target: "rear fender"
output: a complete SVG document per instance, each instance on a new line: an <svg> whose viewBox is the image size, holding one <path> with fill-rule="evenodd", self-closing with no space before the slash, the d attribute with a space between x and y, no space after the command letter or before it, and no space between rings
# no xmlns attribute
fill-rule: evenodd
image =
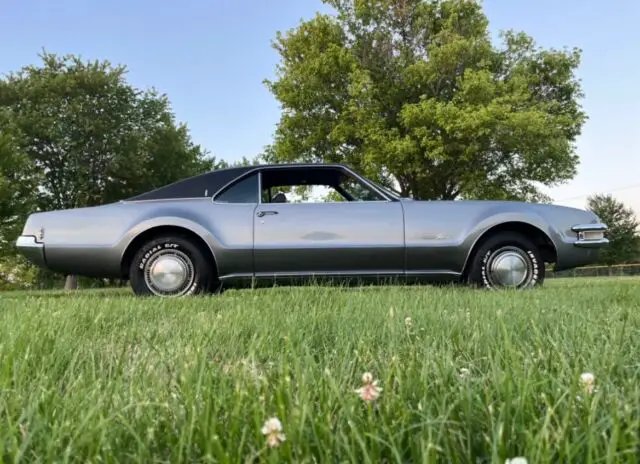
<svg viewBox="0 0 640 464"><path fill-rule="evenodd" d="M205 228L193 221L185 218L174 216L161 216L143 221L137 224L126 232L116 247L121 261L127 249L132 242L141 234L151 229L158 227L178 227L186 229L198 235L207 245L215 260L217 261L217 251L220 247L219 241Z"/></svg>

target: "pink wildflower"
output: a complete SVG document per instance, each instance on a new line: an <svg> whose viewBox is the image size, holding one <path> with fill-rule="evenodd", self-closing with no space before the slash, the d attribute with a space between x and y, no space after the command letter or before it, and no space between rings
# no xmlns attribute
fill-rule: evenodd
<svg viewBox="0 0 640 464"><path fill-rule="evenodd" d="M376 400L379 396L382 390L383 389L377 386L379 380L373 380L372 374L368 372L363 374L362 379L364 385L360 388L355 390L356 393L360 395L363 400L368 402Z"/></svg>

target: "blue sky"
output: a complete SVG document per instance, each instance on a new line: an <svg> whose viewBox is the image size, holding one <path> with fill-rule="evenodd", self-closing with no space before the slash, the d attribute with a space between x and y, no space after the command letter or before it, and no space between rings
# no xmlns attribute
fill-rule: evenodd
<svg viewBox="0 0 640 464"><path fill-rule="evenodd" d="M270 45L277 31L295 27L301 19L308 19L318 11L330 11L318 0L277 0L153 2L149 0L60 0L56 1L32 0L28 2L4 2L1 32L0 74L38 61L37 54L44 48L51 52L79 54L88 59L105 59L128 66L130 82L139 87L154 87L168 94L178 119L188 124L194 140L218 157L229 161L258 154L270 141L279 116L279 106L261 82L273 76L279 58ZM584 107L590 117L577 144L581 160L578 176L567 184L549 191L558 203L584 208L587 195L594 192L610 192L640 213L640 76L640 0L484 0L484 5L493 33L509 28L526 31L545 47L577 46L583 49L583 60L579 73L586 95Z"/></svg>

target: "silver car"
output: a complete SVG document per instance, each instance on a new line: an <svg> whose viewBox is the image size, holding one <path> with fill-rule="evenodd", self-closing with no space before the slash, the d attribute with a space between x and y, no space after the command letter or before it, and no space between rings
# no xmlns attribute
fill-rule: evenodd
<svg viewBox="0 0 640 464"><path fill-rule="evenodd" d="M94 277L128 279L137 295L179 296L215 291L225 287L329 278L368 280L395 278L414 281L455 281L491 288L530 288L543 284L546 263L554 263L557 271L594 263L601 247L609 243L604 234L607 227L592 212L554 205L506 201L418 201L401 197L397 192L381 186L340 164L280 164L237 167L207 172L116 203L90 207L30 214L16 246L34 264L62 273ZM295 186L324 188L324 201L291 201Z"/></svg>

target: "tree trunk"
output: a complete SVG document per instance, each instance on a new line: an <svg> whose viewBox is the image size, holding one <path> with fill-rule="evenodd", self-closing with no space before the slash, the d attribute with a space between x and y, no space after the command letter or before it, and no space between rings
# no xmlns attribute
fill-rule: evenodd
<svg viewBox="0 0 640 464"><path fill-rule="evenodd" d="M76 290L78 282L77 281L77 276L73 275L67 275L66 278L64 290Z"/></svg>

